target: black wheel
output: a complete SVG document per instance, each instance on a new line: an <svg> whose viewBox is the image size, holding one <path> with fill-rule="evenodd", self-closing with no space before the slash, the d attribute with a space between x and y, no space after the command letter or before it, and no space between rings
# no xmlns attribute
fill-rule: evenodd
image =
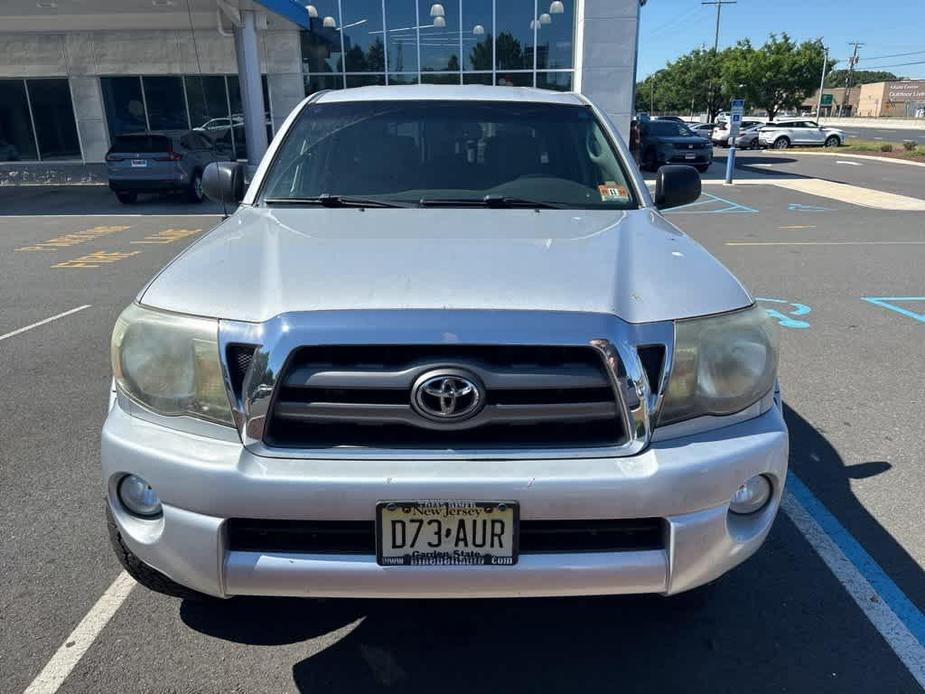
<svg viewBox="0 0 925 694"><path fill-rule="evenodd" d="M137 200L137 192L127 192L123 191L121 192L116 192L116 196L120 203L127 204L134 204Z"/></svg>
<svg viewBox="0 0 925 694"><path fill-rule="evenodd" d="M824 146L827 148L834 148L840 146L840 139L835 135L830 135L825 141Z"/></svg>
<svg viewBox="0 0 925 694"><path fill-rule="evenodd" d="M187 198L190 202L199 203L203 202L204 196L202 186L202 172L197 170L193 173L189 187L187 191Z"/></svg>
<svg viewBox="0 0 925 694"><path fill-rule="evenodd" d="M790 140L786 137L778 137L773 143L773 148L782 150L790 147Z"/></svg>
<svg viewBox="0 0 925 694"><path fill-rule="evenodd" d="M141 585L155 592L174 597L198 601L205 601L214 599L209 596L176 583L165 575L149 566L130 551L124 543L118 528L107 505L106 510L107 527L112 547L120 563L126 571L130 575Z"/></svg>
<svg viewBox="0 0 925 694"><path fill-rule="evenodd" d="M705 173L710 167L710 163L705 165L696 165L695 167L697 171L701 173Z"/></svg>
<svg viewBox="0 0 925 694"><path fill-rule="evenodd" d="M759 150L761 147L758 137L755 137L752 141L749 147L749 149L754 150Z"/></svg>

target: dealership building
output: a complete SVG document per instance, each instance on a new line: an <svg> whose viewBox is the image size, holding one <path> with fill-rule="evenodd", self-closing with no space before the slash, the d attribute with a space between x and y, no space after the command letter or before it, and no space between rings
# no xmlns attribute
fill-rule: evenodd
<svg viewBox="0 0 925 694"><path fill-rule="evenodd" d="M903 80L872 83L860 85L857 109L857 116L876 117L925 118L925 80Z"/></svg>
<svg viewBox="0 0 925 694"><path fill-rule="evenodd" d="M4 0L0 5L0 183L98 178L106 152L115 137L125 133L188 128L204 130L240 158L258 159L267 141L301 99L315 91L368 85L447 84L513 85L587 93L626 133L632 109L640 0L286 0Z"/></svg>

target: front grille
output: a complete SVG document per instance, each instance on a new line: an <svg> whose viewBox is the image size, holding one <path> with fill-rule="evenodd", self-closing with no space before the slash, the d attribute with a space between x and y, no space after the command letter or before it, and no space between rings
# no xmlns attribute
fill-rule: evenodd
<svg viewBox="0 0 925 694"><path fill-rule="evenodd" d="M375 526L373 521L323 521L231 519L226 522L228 548L232 551L370 555L375 554ZM664 550L665 535L663 521L656 518L596 520L521 520L519 528L519 553L524 554L541 554L571 552L599 552Z"/></svg>
<svg viewBox="0 0 925 694"><path fill-rule="evenodd" d="M276 395L263 440L269 446L293 448L324 448L340 446L458 450L481 448L539 448L611 446L623 442L624 431L612 385L599 353L590 347L408 345L380 346L330 346L302 347L294 352L278 382ZM484 387L484 404L478 413L463 421L445 421L423 415L412 404L412 391L416 381L430 371L450 369L474 375Z"/></svg>

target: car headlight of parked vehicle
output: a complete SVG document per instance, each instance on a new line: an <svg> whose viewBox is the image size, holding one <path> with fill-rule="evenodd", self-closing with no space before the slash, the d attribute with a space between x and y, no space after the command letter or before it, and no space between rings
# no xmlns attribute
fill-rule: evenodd
<svg viewBox="0 0 925 694"><path fill-rule="evenodd" d="M772 389L776 381L778 358L778 338L776 327L763 309L756 305L744 310L703 318L681 320L676 323L674 357L665 397L659 417L659 424L664 425L705 415L729 415L745 409L759 400Z"/></svg>
<svg viewBox="0 0 925 694"><path fill-rule="evenodd" d="M117 320L112 337L111 352L113 371L118 389L136 402L159 414L169 416L187 415L233 426L232 413L224 383L218 345L218 324L217 320L155 311L133 304L126 308Z"/></svg>

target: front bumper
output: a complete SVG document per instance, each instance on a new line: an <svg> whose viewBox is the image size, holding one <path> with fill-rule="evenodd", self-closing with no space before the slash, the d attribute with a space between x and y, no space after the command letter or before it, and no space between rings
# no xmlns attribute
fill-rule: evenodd
<svg viewBox="0 0 925 694"><path fill-rule="evenodd" d="M779 505L787 470L788 436L778 403L755 419L697 435L654 443L639 456L558 460L361 460L281 459L256 456L237 443L188 434L130 416L117 404L112 407L102 434L102 463L109 504L127 547L143 561L183 585L214 596L253 595L332 597L487 597L681 592L715 579L754 553L768 534ZM227 550L224 523L229 518L328 520L373 520L377 500L418 498L507 499L519 501L522 519L604 519L660 517L667 531L663 550L558 553L522 555L514 567L381 567L372 555L331 555ZM164 516L151 522L128 515L114 495L116 483L123 473L136 473L148 480L163 500ZM774 496L766 508L751 516L730 515L727 502L741 482L756 474L767 474L774 484Z"/></svg>

